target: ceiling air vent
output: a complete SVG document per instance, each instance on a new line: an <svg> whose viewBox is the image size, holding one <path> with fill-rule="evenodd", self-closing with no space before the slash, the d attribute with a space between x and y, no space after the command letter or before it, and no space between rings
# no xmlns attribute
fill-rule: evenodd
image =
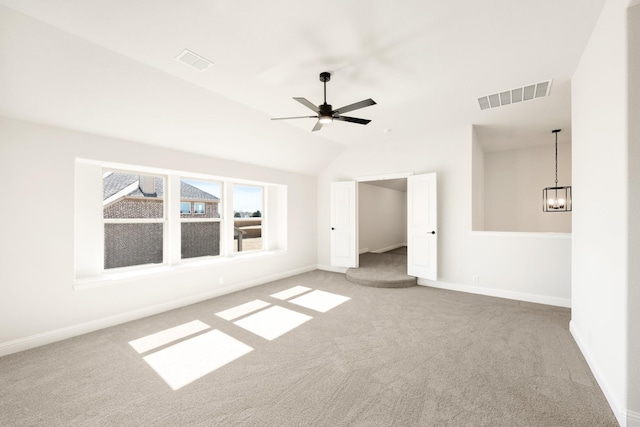
<svg viewBox="0 0 640 427"><path fill-rule="evenodd" d="M212 62L193 52L187 49L183 50L175 59L200 71L204 71L214 64Z"/></svg>
<svg viewBox="0 0 640 427"><path fill-rule="evenodd" d="M485 96L478 98L479 106L481 110L507 105L538 98L548 96L550 92L551 84L552 80L536 83L522 87L510 90Z"/></svg>

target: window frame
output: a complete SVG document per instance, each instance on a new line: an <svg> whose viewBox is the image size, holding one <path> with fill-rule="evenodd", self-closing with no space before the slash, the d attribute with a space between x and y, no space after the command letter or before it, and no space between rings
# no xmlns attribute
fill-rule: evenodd
<svg viewBox="0 0 640 427"><path fill-rule="evenodd" d="M206 213L206 204L202 202L194 202L193 205L194 205L193 212L194 215L205 215ZM202 206L202 211L199 211L197 207L199 206Z"/></svg>
<svg viewBox="0 0 640 427"><path fill-rule="evenodd" d="M163 265L167 263L167 204L166 190L168 181L167 176L159 173L148 173L135 170L130 170L105 167L102 168L103 178L109 175L105 174L119 173L143 175L161 178L163 187L162 208L162 216L158 218L104 218L104 204L103 207L102 222L103 236L102 241L103 249L106 242L106 236L103 235L107 224L162 224L162 261L159 263L151 263L137 264L108 268L106 265L106 248L103 252L102 271L105 272L119 271L123 269L134 269L144 267Z"/></svg>
<svg viewBox="0 0 640 427"><path fill-rule="evenodd" d="M219 255L206 255L195 257L183 257L182 248L180 248L180 258L181 262L187 262L190 260L197 260L205 258L217 258L224 255L224 212L220 210L220 206L222 206L225 195L224 187L224 182L217 179L212 179L194 178L188 175L179 175L178 177L181 183L182 180L197 181L205 183L219 184L220 188L220 196L218 202L218 217L203 217L199 218L187 217L182 217L183 213L181 211L179 224L180 232L180 241L182 244L182 223L219 223L220 241L218 251L219 251ZM189 215L206 215L206 204L202 203L204 210L203 212L199 214L195 212L195 205L199 202L189 201L190 205L194 207ZM179 203L183 203L181 198ZM183 197L179 193L180 198Z"/></svg>
<svg viewBox="0 0 640 427"><path fill-rule="evenodd" d="M192 203L190 202L186 202L180 201L180 213L181 215L186 214L192 214ZM189 206L189 211L187 212L183 212L183 204L188 204Z"/></svg>
<svg viewBox="0 0 640 427"><path fill-rule="evenodd" d="M250 217L242 218L244 217L235 218L235 203L231 210L234 212L233 223L235 229L235 223L237 219L240 223L244 220L248 221L260 219L261 237L261 245L259 249L245 250L239 250L239 244L236 246L236 239L234 239L233 252L235 254L239 254L254 253L264 251L266 246L265 244L267 240L263 234L265 229L265 204L266 200L265 196L266 192L266 186L258 184L237 182L231 182L231 190L233 194L232 200L235 200L235 187L254 187L260 189L260 208L258 211L262 215L259 217Z"/></svg>
<svg viewBox="0 0 640 427"><path fill-rule="evenodd" d="M180 270L184 268L200 268L238 261L249 262L257 257L280 255L287 252L288 240L288 184L275 183L188 171L77 157L74 164L74 278L73 289L77 291L112 285L134 278ZM133 174L163 176L163 218L148 219L144 218L123 220L130 222L163 222L163 264L144 264L104 269L105 242L104 227L104 174L106 170ZM218 206L221 219L221 242L220 255L181 259L180 177L192 180L214 181L222 184L221 199ZM262 187L262 248L255 251L233 252L233 230L233 210L232 189L234 184ZM112 222L117 222L121 219L108 219Z"/></svg>

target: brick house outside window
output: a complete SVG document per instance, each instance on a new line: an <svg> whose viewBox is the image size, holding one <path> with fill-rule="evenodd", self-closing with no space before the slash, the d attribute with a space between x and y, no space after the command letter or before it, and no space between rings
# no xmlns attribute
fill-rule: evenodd
<svg viewBox="0 0 640 427"><path fill-rule="evenodd" d="M104 234L105 250L104 269L144 264L163 263L164 187L162 177L153 177L117 172L106 172L103 176L103 216L104 220L137 219L150 219L145 223L113 223L105 222ZM182 222L182 259L208 255L215 256L220 254L220 222ZM219 219L219 198L189 184L181 181L181 203L190 203L190 213L181 214L181 219L202 218Z"/></svg>

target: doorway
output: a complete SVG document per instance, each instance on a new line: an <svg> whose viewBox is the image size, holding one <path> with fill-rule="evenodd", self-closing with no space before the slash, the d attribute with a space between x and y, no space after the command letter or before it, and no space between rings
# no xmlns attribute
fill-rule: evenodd
<svg viewBox="0 0 640 427"><path fill-rule="evenodd" d="M433 280L437 280L437 182L436 173L417 175L410 174L376 177L372 179L360 178L353 181L333 182L331 186L331 256L332 266L337 267L357 268L359 263L359 253L361 249L365 252L372 250L359 244L358 186L360 182L381 181L402 178L406 181L406 240L396 237L383 243L376 242L379 251L406 243L407 249L407 275ZM387 226L379 220L379 213L384 207L379 196L364 208L363 217L372 221L377 228L381 229Z"/></svg>
<svg viewBox="0 0 640 427"><path fill-rule="evenodd" d="M389 179L364 181L358 181L358 226L359 254L368 253L382 253L407 246L407 177Z"/></svg>

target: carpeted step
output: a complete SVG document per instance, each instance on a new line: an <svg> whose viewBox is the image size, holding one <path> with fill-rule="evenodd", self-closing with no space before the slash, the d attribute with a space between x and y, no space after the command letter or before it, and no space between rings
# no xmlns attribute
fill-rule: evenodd
<svg viewBox="0 0 640 427"><path fill-rule="evenodd" d="M364 286L384 288L401 288L415 286L417 285L417 278L406 274L407 268L407 257L404 255L400 255L392 253L365 253L360 255L360 268L349 268L346 273L346 278L351 282Z"/></svg>

